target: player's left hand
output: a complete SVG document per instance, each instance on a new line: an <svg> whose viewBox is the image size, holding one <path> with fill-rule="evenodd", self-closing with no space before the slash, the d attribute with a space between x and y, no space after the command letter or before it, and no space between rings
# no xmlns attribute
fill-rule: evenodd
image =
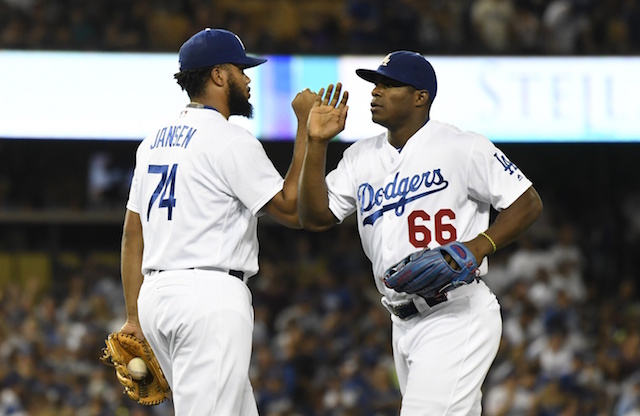
<svg viewBox="0 0 640 416"><path fill-rule="evenodd" d="M307 120L310 112L315 103L316 99L318 96L316 93L307 88L298 93L294 98L291 104L295 114L299 122L305 123Z"/></svg>
<svg viewBox="0 0 640 416"><path fill-rule="evenodd" d="M130 334L126 334L122 332L115 332L108 335L100 359L105 365L114 367L117 380L124 388L124 392L133 400L143 405L157 405L170 398L171 393L169 385L153 351L147 341L138 339ZM131 360L137 357L143 360L148 373L143 379L134 379L128 367Z"/></svg>
<svg viewBox="0 0 640 416"><path fill-rule="evenodd" d="M348 98L348 91L344 91L341 100L342 84L337 82L334 92L334 85L330 84L325 91L323 87L318 93L313 107L311 110L308 121L308 135L311 140L324 141L329 141L344 129L348 110L347 102Z"/></svg>
<svg viewBox="0 0 640 416"><path fill-rule="evenodd" d="M382 278L386 286L398 292L417 294L426 298L433 298L442 293L453 289L459 286L473 282L479 273L479 266L473 254L463 243L454 241L432 250L426 249L412 254L387 270Z"/></svg>
<svg viewBox="0 0 640 416"><path fill-rule="evenodd" d="M139 323L131 321L132 320L127 320L123 326L121 328L119 332L126 334L132 335L138 339L144 342L145 338L145 337L140 327Z"/></svg>

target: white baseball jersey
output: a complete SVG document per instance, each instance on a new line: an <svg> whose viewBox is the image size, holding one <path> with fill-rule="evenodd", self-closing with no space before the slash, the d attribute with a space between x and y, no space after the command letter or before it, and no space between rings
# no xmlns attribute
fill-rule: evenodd
<svg viewBox="0 0 640 416"><path fill-rule="evenodd" d="M400 152L390 144L386 133L356 142L347 149L337 167L326 176L329 193L329 207L338 220L342 221L355 211L364 252L372 263L375 282L379 291L393 302L415 296L387 289L381 279L386 270L406 256L425 247L433 248L455 240L464 242L472 239L489 227L491 205L498 210L505 209L530 187L531 183L515 165L486 137L472 132L464 132L451 125L431 120L408 141ZM487 272L486 258L481 267L481 275Z"/></svg>
<svg viewBox="0 0 640 416"><path fill-rule="evenodd" d="M282 189L283 179L266 154L260 142L245 129L230 122L214 109L186 107L179 116L144 139L138 147L135 168L127 208L140 214L143 229L144 247L142 270L144 275L153 270L174 270L206 267L240 270L248 277L256 274L258 270L257 216L260 209Z"/></svg>

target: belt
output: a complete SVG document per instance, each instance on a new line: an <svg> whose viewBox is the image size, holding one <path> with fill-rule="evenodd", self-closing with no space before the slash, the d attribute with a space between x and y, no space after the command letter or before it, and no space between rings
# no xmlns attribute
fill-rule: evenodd
<svg viewBox="0 0 640 416"><path fill-rule="evenodd" d="M244 272L239 270L229 269L230 270L225 269L211 268L189 268L184 270L193 270L197 269L210 270L214 270L225 271L230 275L236 277L242 281L244 281ZM164 272L167 270L157 270L157 272Z"/></svg>
<svg viewBox="0 0 640 416"><path fill-rule="evenodd" d="M420 312L413 301L410 301L405 303L396 305L385 305L390 312L397 316L401 319L406 320L411 318L419 314ZM433 307L443 302L447 301L447 293L442 293L436 297L428 298L424 298L427 304L431 307Z"/></svg>
<svg viewBox="0 0 640 416"><path fill-rule="evenodd" d="M451 293L454 297L458 292L453 292L469 285L463 285L448 292L440 292L437 296L428 298L418 297L404 303L396 304L392 304L384 297L381 299L384 306L393 314L404 320L410 319L441 303L448 301L448 294ZM478 283L480 279L476 278L473 282Z"/></svg>
<svg viewBox="0 0 640 416"><path fill-rule="evenodd" d="M228 271L228 273L229 275L234 276L242 280L244 279L244 272L239 270L234 270L232 269Z"/></svg>

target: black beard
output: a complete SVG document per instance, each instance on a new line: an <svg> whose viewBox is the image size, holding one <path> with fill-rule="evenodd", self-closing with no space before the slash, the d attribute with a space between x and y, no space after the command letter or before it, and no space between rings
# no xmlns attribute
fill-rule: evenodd
<svg viewBox="0 0 640 416"><path fill-rule="evenodd" d="M228 104L231 117L234 115L243 116L249 119L253 118L253 107L244 94L242 90L237 83L234 81L229 83L229 91Z"/></svg>

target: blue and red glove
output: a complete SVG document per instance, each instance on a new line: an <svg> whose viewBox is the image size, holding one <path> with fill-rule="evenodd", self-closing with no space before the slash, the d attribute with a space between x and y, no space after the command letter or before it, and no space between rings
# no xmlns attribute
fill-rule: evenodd
<svg viewBox="0 0 640 416"><path fill-rule="evenodd" d="M473 282L479 274L479 267L474 256L463 243L455 241L431 250L427 248L411 254L385 272L383 279L386 286L398 292L404 292L412 294L417 294L425 298L433 298L442 293L463 285ZM457 264L458 268L452 267L445 258L446 254Z"/></svg>

